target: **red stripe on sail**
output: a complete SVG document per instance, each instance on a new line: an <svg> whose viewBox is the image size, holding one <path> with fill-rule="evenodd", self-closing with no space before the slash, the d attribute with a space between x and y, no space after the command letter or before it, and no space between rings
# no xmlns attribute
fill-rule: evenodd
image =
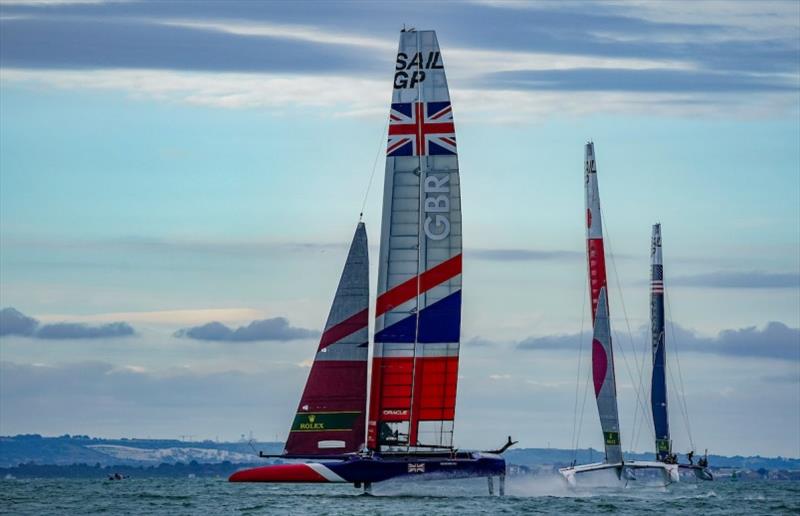
<svg viewBox="0 0 800 516"><path fill-rule="evenodd" d="M393 308L409 300L454 277L462 272L462 254L459 254L422 273L420 277L416 276L400 284L380 295L376 303L376 317L381 315ZM419 278L419 290L418 287L418 279Z"/></svg>
<svg viewBox="0 0 800 516"><path fill-rule="evenodd" d="M356 314L333 326L324 332L320 340L319 351L332 344L357 331L362 329L368 325L368 308Z"/></svg>
<svg viewBox="0 0 800 516"><path fill-rule="evenodd" d="M357 451L363 445L366 398L367 370L368 366L367 360L317 360L312 367L297 410L297 414L320 412L358 412L351 428L346 430L307 432L290 431L285 447L288 453L301 454L330 455ZM325 440L342 440L346 445L342 448L319 448L318 442Z"/></svg>
<svg viewBox="0 0 800 516"><path fill-rule="evenodd" d="M592 238L587 240L587 254L589 265L589 279L592 315L592 324L594 325L596 314L599 295L601 288L605 287L607 283L603 239Z"/></svg>
<svg viewBox="0 0 800 516"><path fill-rule="evenodd" d="M418 429L420 421L432 421L453 420L455 416L455 410L458 375L458 356L451 357L431 357L415 359L414 386L413 403L409 428L409 439L412 445L430 443L418 443Z"/></svg>

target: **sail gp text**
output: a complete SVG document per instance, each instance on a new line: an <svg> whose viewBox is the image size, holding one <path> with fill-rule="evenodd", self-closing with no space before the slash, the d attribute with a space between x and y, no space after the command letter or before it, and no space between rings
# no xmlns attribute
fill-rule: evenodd
<svg viewBox="0 0 800 516"><path fill-rule="evenodd" d="M394 79L394 89L398 89L413 88L426 79L426 72L423 70L439 69L443 69L440 52L436 51L431 51L425 55L421 52L417 52L413 57L403 52L398 53L396 64L396 73Z"/></svg>
<svg viewBox="0 0 800 516"><path fill-rule="evenodd" d="M450 232L450 221L446 215L450 212L449 181L450 179L449 174L430 174L425 177L423 184L423 190L425 195L424 204L424 211L426 215L423 226L426 236L433 240L442 240L448 236Z"/></svg>

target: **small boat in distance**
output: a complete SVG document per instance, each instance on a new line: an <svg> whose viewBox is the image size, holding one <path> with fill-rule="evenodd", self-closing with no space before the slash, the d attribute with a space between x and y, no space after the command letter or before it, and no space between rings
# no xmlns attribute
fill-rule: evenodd
<svg viewBox="0 0 800 516"><path fill-rule="evenodd" d="M624 461L620 433L613 350L609 314L608 291L597 173L593 142L585 144L585 161L584 174L586 209L586 225L588 276L593 334L591 347L593 384L605 447L605 456L603 462L583 465L574 465L558 470L571 487L577 485L576 475L606 470L614 471L618 480L635 478L632 470L643 468L662 469L667 483L677 478L677 466L655 461Z"/></svg>
<svg viewBox="0 0 800 516"><path fill-rule="evenodd" d="M677 456L672 451L672 442L670 436L667 393L664 288L661 226L658 222L652 226L651 251L651 325L652 359L651 404L655 434L656 460L671 465L677 465L679 469L691 470L697 478L703 480L713 480L713 476L708 467L707 452L695 465L692 460L694 452L687 453L689 464L678 464Z"/></svg>
<svg viewBox="0 0 800 516"><path fill-rule="evenodd" d="M462 249L460 186L454 120L442 58L435 31L402 30L396 64L388 133L371 382L367 386L368 334L368 275L366 234L363 224L359 224L303 396L281 459L310 459L318 462L271 465L233 473L230 482L345 482L369 492L373 483L399 477L427 479L477 477L488 477L489 494L493 493L493 477L499 477L502 496L506 467L502 454L513 442L493 451L462 451L453 446L461 321ZM370 393L370 407L366 407L367 388Z"/></svg>

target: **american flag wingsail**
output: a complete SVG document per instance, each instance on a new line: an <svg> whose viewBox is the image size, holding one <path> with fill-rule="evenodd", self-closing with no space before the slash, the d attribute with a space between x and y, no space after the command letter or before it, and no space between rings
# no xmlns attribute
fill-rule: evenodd
<svg viewBox="0 0 800 516"><path fill-rule="evenodd" d="M661 225L656 223L652 228L651 251L651 333L652 357L651 404L656 442L656 452L658 460L664 461L672 453L668 416L666 375L664 297Z"/></svg>

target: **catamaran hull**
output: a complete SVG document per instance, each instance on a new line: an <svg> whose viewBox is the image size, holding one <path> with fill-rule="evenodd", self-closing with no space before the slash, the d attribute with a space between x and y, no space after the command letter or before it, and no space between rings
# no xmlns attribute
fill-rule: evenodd
<svg viewBox="0 0 800 516"><path fill-rule="evenodd" d="M679 466L680 470L690 470L694 474L696 478L700 480L711 481L714 479L713 475L709 469L698 465L680 464Z"/></svg>
<svg viewBox="0 0 800 516"><path fill-rule="evenodd" d="M475 453L469 458L422 458L410 456L390 457L375 456L371 457L354 457L347 460L336 462L285 464L272 465L239 471L230 476L229 482L309 483L344 483L363 484L379 482L400 477L413 477L426 480L500 476L505 475L506 467L505 460L498 455L483 453Z"/></svg>
<svg viewBox="0 0 800 516"><path fill-rule="evenodd" d="M589 464L559 469L559 473L563 476L567 483L571 487L576 487L577 483L576 476L580 474L600 471L605 470L614 470L620 480L636 480L635 470L640 469L657 470L661 470L666 484L679 481L678 465L674 464L667 464L655 461L632 461L623 463L601 463Z"/></svg>

